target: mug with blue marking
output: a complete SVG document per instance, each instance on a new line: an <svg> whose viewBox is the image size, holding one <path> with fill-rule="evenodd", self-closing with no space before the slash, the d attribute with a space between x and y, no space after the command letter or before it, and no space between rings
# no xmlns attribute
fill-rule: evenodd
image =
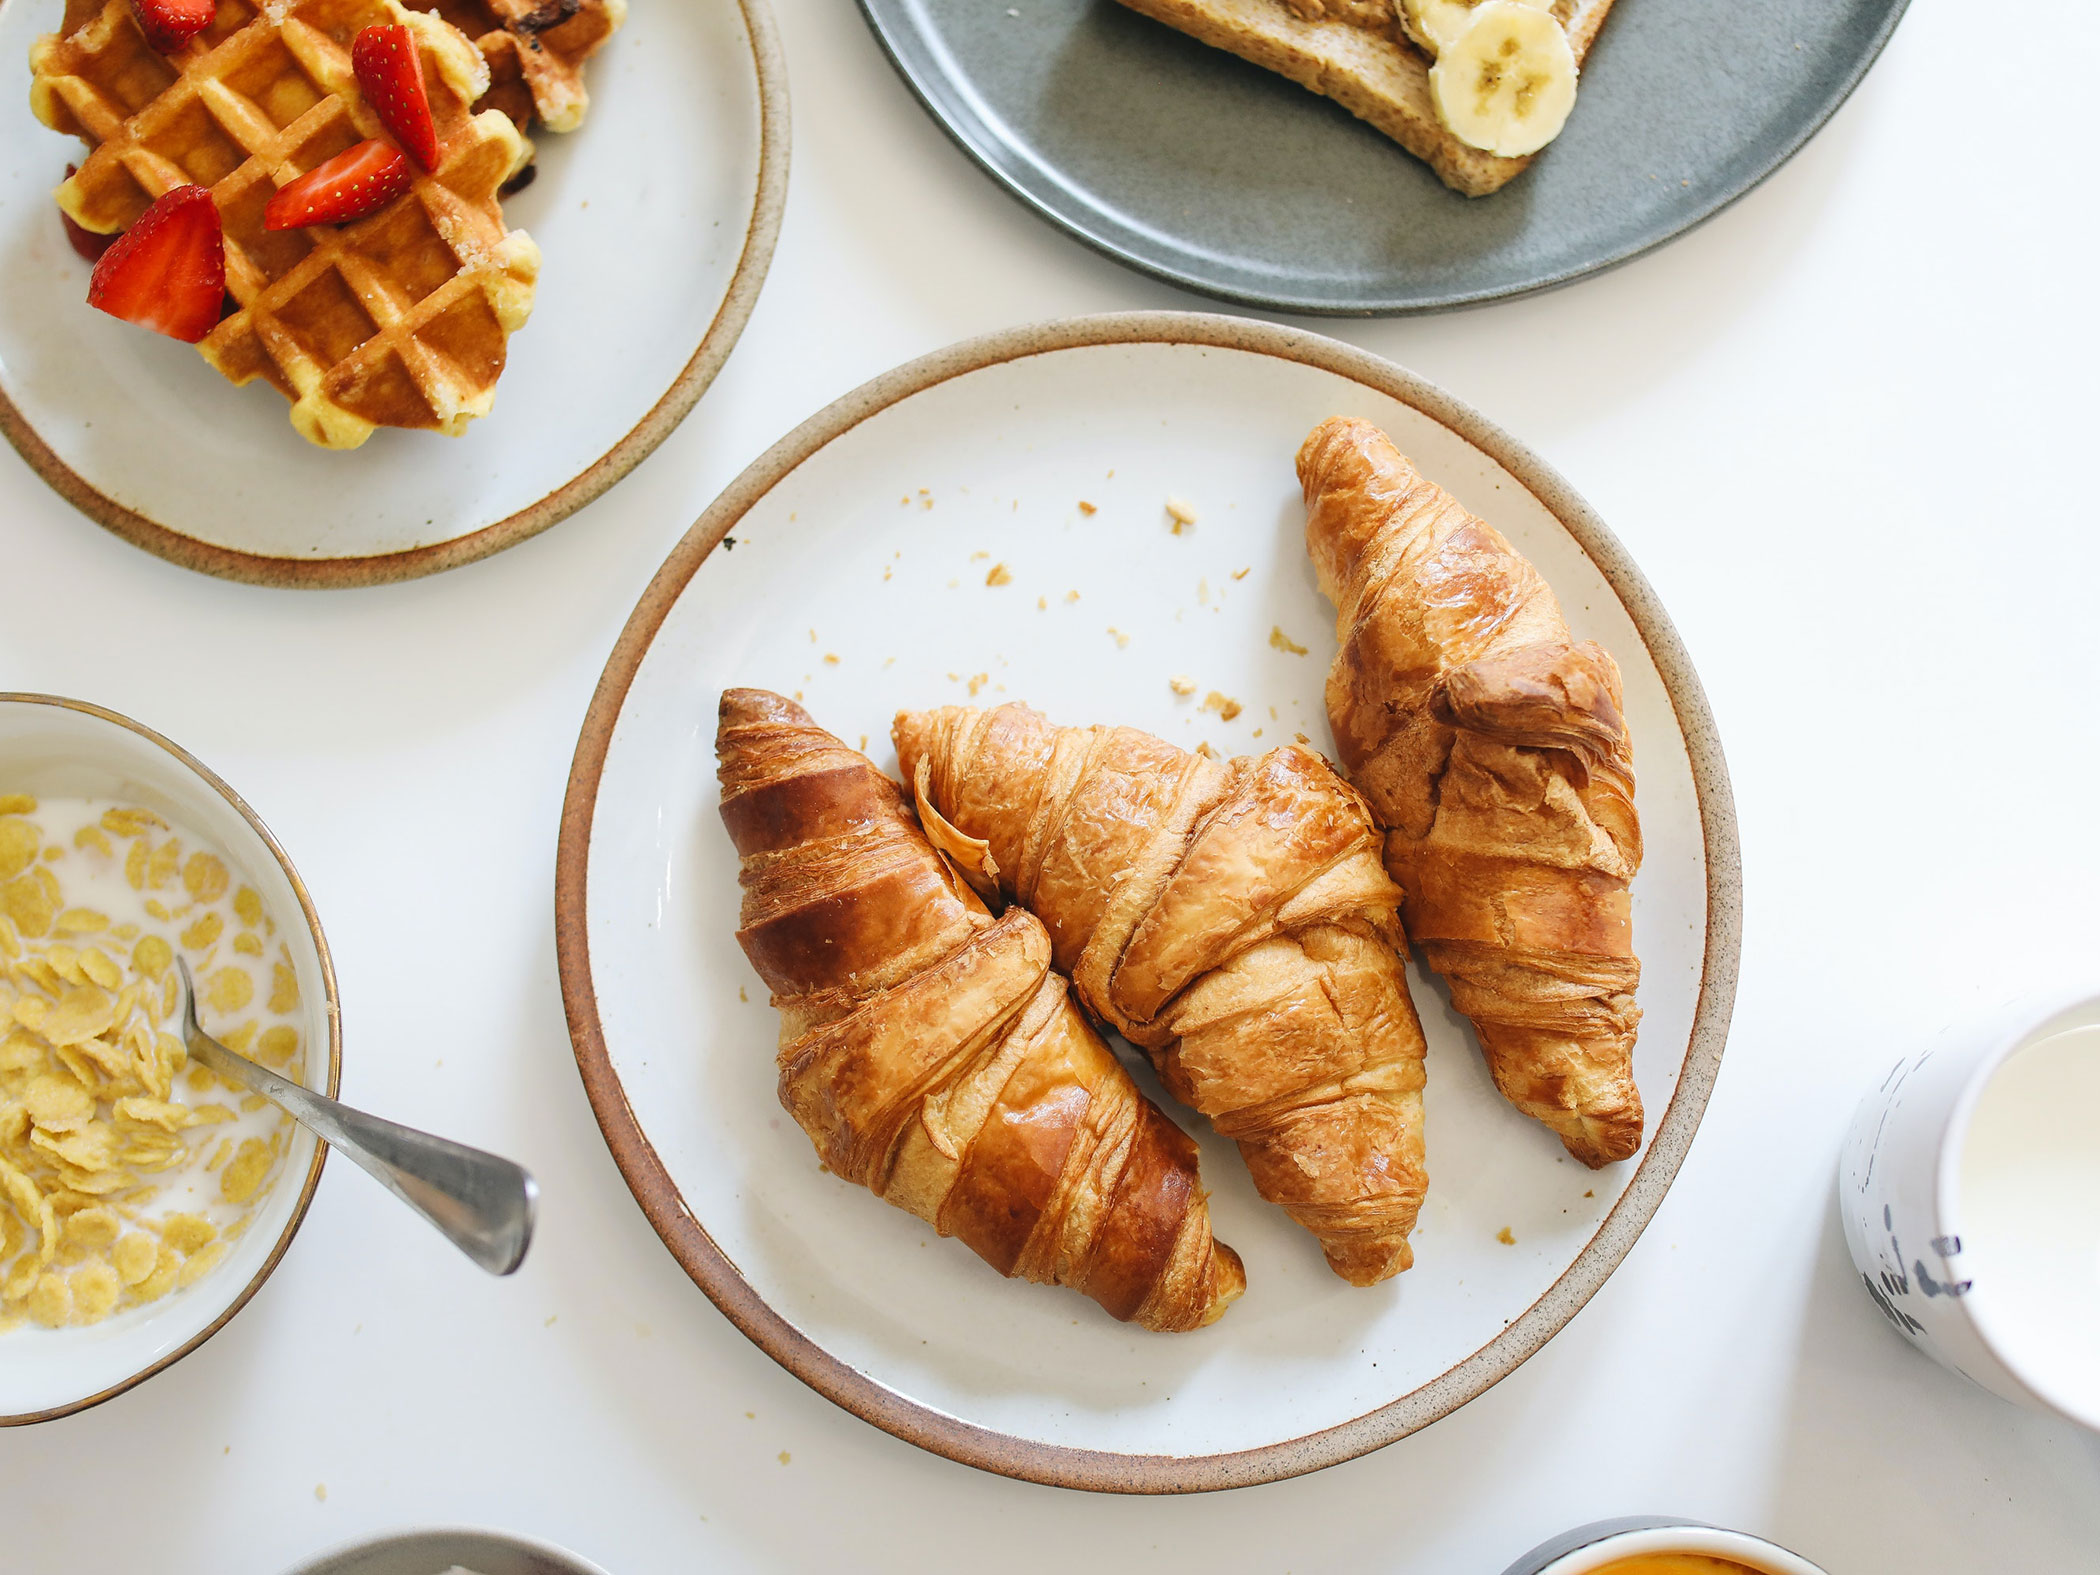
<svg viewBox="0 0 2100 1575"><path fill-rule="evenodd" d="M1859 1106L1840 1165L1840 1203L1848 1245L1866 1291L1898 1334L1948 1367L2006 1399L2100 1429L2100 1256L2100 995L2037 1018L2031 1008L2000 1033L1915 1054L1896 1064Z"/></svg>

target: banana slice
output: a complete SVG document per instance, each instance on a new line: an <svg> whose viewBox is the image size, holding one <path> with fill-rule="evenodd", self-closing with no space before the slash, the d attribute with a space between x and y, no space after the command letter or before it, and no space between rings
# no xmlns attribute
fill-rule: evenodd
<svg viewBox="0 0 2100 1575"><path fill-rule="evenodd" d="M1402 26L1409 36L1433 58L1469 25L1482 0L1400 0L1399 9ZM1553 0L1521 0L1526 4L1543 11L1550 11Z"/></svg>
<svg viewBox="0 0 2100 1575"><path fill-rule="evenodd" d="M1471 9L1469 24L1443 47L1429 73L1431 94L1439 114L1452 133L1469 146L1501 156L1525 156L1543 147L1561 132L1577 95L1577 64L1563 27L1548 13L1520 0L1486 0Z"/></svg>

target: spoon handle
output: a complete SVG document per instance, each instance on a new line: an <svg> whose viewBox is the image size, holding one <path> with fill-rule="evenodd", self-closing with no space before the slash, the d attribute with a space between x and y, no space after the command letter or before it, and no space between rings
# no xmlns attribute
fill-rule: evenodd
<svg viewBox="0 0 2100 1575"><path fill-rule="evenodd" d="M507 1159L367 1114L314 1092L239 1055L196 1028L186 1035L190 1055L215 1072L273 1100L335 1149L347 1156L430 1222L481 1267L495 1275L507 1275L520 1266L530 1242L536 1213L537 1185L527 1171Z"/></svg>

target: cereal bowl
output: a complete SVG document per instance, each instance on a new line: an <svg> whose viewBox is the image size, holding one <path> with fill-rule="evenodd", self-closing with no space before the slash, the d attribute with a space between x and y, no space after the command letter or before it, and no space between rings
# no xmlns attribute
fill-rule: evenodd
<svg viewBox="0 0 2100 1575"><path fill-rule="evenodd" d="M173 959L180 954L198 974L206 1029L322 1092L336 1092L341 1057L337 997L326 941L302 881L268 830L225 781L164 737L103 707L50 696L0 693L0 1425L45 1421L109 1399L188 1354L227 1322L270 1275L297 1230L318 1183L326 1148L287 1118L185 1062L174 1032Z"/></svg>

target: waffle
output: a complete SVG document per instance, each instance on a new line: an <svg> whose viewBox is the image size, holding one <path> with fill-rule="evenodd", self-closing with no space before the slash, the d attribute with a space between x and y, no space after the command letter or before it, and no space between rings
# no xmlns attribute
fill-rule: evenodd
<svg viewBox="0 0 2100 1575"><path fill-rule="evenodd" d="M584 64L625 20L628 0L434 0L437 14L475 41L490 66L491 86L475 108L500 108L523 130L529 130L536 120L557 133L580 127L590 102L582 81Z"/></svg>
<svg viewBox="0 0 2100 1575"><path fill-rule="evenodd" d="M106 234L127 227L155 197L184 182L209 187L224 220L231 312L198 347L237 386L263 376L292 401L291 421L305 438L327 448L355 448L378 426L432 429L454 436L491 407L510 336L530 312L540 254L525 233L505 231L496 192L530 154L520 132L502 113L469 114L489 75L471 42L447 25L387 0L225 0L211 27L165 58L144 43L126 0L70 0L62 32L34 45L32 107L47 126L81 136L93 150L57 193L60 206L83 228ZM355 86L349 44L362 27L401 22L416 30L443 154L436 172L416 171L409 194L351 225L267 232L262 210L279 186L383 129Z"/></svg>

